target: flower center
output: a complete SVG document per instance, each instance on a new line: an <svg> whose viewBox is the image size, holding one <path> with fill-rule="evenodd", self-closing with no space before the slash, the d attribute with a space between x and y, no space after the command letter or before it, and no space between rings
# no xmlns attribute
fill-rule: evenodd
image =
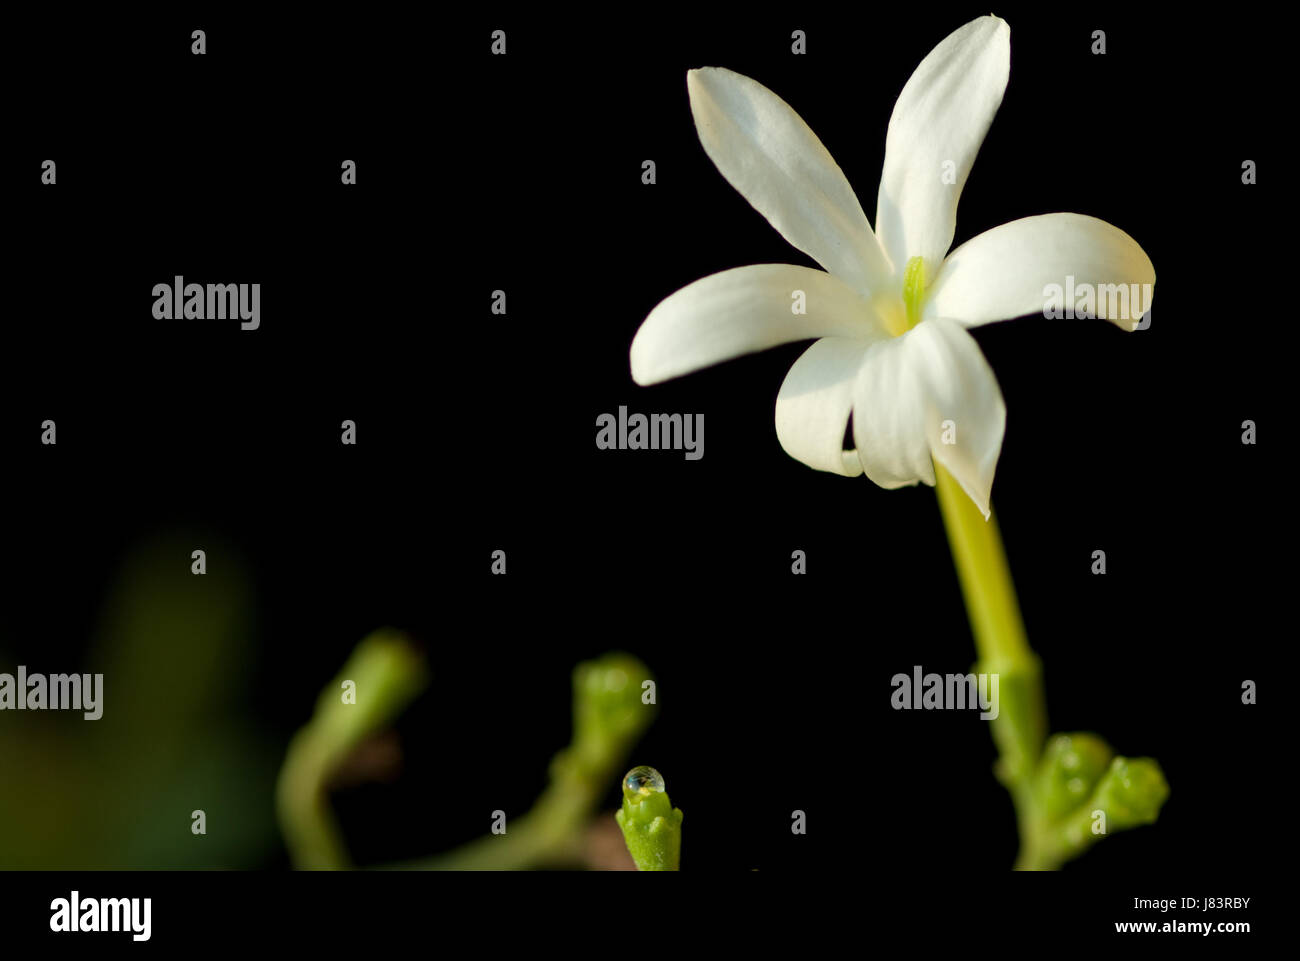
<svg viewBox="0 0 1300 961"><path fill-rule="evenodd" d="M903 297L907 329L913 329L921 320L921 310L925 287L924 259L917 255L909 259L905 267L903 281Z"/></svg>

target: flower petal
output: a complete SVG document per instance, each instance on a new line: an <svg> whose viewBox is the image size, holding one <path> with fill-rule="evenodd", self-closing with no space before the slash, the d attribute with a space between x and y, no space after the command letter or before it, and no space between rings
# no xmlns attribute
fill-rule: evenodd
<svg viewBox="0 0 1300 961"><path fill-rule="evenodd" d="M861 293L879 292L892 274L858 199L838 165L814 133L790 106L757 81L723 68L711 67L689 70L687 78L691 107L699 137L708 156L731 185L792 244Z"/></svg>
<svg viewBox="0 0 1300 961"><path fill-rule="evenodd" d="M922 481L932 486L935 482L932 457L946 467L987 518L992 481L1005 429L1005 406L996 379L974 340L958 323L945 319L926 320L899 338L872 346L866 354L854 390L854 438L866 476L882 487L892 488Z"/></svg>
<svg viewBox="0 0 1300 961"><path fill-rule="evenodd" d="M835 337L818 340L792 366L783 383L777 398L775 419L778 438L788 455L814 468L853 477L863 472L857 453L843 450L843 442L853 403L853 388L865 354L871 345L871 341Z"/></svg>
<svg viewBox="0 0 1300 961"><path fill-rule="evenodd" d="M842 281L822 271L797 265L767 264L741 267L710 275L673 293L650 312L633 339L630 354L632 377L641 386L661 382L741 355L800 340L832 336L872 339L886 336L870 303ZM794 312L799 303L792 295L802 290L804 313Z"/></svg>
<svg viewBox="0 0 1300 961"><path fill-rule="evenodd" d="M920 371L925 402L924 426L930 454L952 474L988 520L992 482L1005 431L1006 409L996 377L975 340L959 323L941 317L924 321L907 334L910 361Z"/></svg>
<svg viewBox="0 0 1300 961"><path fill-rule="evenodd" d="M1155 278L1153 264L1139 245L1127 233L1098 218L1072 213L1056 213L1020 219L979 234L950 253L926 294L925 316L944 316L971 326L1053 309L1087 310L1083 292L1090 289L1095 297L1095 313L1125 329L1133 329L1149 305Z"/></svg>
<svg viewBox="0 0 1300 961"><path fill-rule="evenodd" d="M925 404L920 370L911 355L909 344L914 330L901 337L873 344L866 353L853 386L853 435L859 459L867 477L879 486L890 489L915 484L920 480L934 486L935 480L925 429Z"/></svg>
<svg viewBox="0 0 1300 961"><path fill-rule="evenodd" d="M953 239L958 200L983 139L1002 100L1009 74L1010 28L1002 19L990 15L970 22L948 36L920 63L900 94L889 123L875 225L878 238L899 273L912 256L924 257L927 274L937 270Z"/></svg>

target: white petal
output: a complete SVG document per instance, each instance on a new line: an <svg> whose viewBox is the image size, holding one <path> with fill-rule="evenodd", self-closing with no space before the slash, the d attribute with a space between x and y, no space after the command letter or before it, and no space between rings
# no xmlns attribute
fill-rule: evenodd
<svg viewBox="0 0 1300 961"><path fill-rule="evenodd" d="M921 371L926 401L925 430L932 456L952 474L988 520L992 482L1005 431L1006 408L996 377L975 340L961 325L948 319L938 318L922 322L909 333L909 353Z"/></svg>
<svg viewBox="0 0 1300 961"><path fill-rule="evenodd" d="M926 295L925 315L949 317L971 326L1063 307L1080 308L1085 284L1096 294L1095 314L1131 331L1149 306L1155 279L1153 264L1139 245L1124 231L1094 217L1070 213L1055 213L1016 220L982 233L957 248L947 258Z"/></svg>
<svg viewBox="0 0 1300 961"><path fill-rule="evenodd" d="M636 333L630 352L632 376L639 385L650 385L742 355L799 340L835 336L870 339L885 336L871 304L845 283L820 270L794 265L767 264L741 267L711 275L673 293L653 309ZM795 313L794 291L803 291L805 313Z"/></svg>
<svg viewBox="0 0 1300 961"><path fill-rule="evenodd" d="M853 418L859 457L869 478L887 488L920 481L935 484L932 458L946 467L987 518L992 483L1005 429L1005 406L996 378L973 338L959 324L943 318L924 321L898 339L872 347L866 355L855 388Z"/></svg>
<svg viewBox="0 0 1300 961"><path fill-rule="evenodd" d="M922 61L901 92L889 123L876 218L876 234L898 272L912 256L924 257L928 274L936 271L953 240L958 200L982 142L1002 99L1009 73L1010 28L1002 19L989 15L970 22L947 37Z"/></svg>
<svg viewBox="0 0 1300 961"><path fill-rule="evenodd" d="M779 392L776 405L776 431L781 444L789 455L811 467L853 477L863 472L856 452L843 450L843 441L853 404L853 388L865 354L872 341L841 338L825 338L814 343L792 366Z"/></svg>
<svg viewBox="0 0 1300 961"><path fill-rule="evenodd" d="M687 77L692 112L702 146L722 174L790 243L863 294L880 291L887 282L891 272L858 199L838 165L814 133L790 106L757 81L723 68L702 68L689 71Z"/></svg>
<svg viewBox="0 0 1300 961"><path fill-rule="evenodd" d="M901 337L874 344L866 352L853 387L853 435L859 459L868 478L881 487L895 488L923 481L932 486L935 480L925 429L925 402L920 371L910 355L909 342L914 330Z"/></svg>

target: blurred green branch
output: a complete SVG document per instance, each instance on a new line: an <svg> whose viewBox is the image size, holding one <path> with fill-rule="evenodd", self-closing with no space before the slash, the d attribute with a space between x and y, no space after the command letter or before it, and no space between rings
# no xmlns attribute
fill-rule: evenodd
<svg viewBox="0 0 1300 961"><path fill-rule="evenodd" d="M306 869L343 869L351 866L347 850L330 806L328 794L330 780L341 764L366 737L383 729L428 685L428 673L422 656L404 635L388 629L370 635L358 645L338 676L321 692L312 720L293 737L277 786L277 812L294 867ZM352 683L353 699L345 700L347 681Z"/></svg>
<svg viewBox="0 0 1300 961"><path fill-rule="evenodd" d="M550 763L550 782L529 812L512 821L506 835L487 835L447 853L397 867L412 869L445 870L507 870L579 861L582 833L616 774L623 767L632 748L654 718L655 706L642 703L642 682L653 679L647 667L633 656L614 652L593 661L579 663L573 673L573 701L574 731L571 745L557 754Z"/></svg>
<svg viewBox="0 0 1300 961"><path fill-rule="evenodd" d="M642 702L642 682L653 679L643 662L627 654L614 653L577 665L573 673L573 741L550 762L550 782L529 812L512 821L505 835L487 835L449 852L427 859L391 866L401 869L458 870L502 870L580 861L582 834L614 777L655 715L655 706ZM427 685L428 673L422 658L403 634L382 630L362 641L336 679L321 693L313 718L292 740L277 786L277 811L294 866L311 869L339 869L352 867L345 844L329 803L328 791L333 775L362 740L387 726ZM355 681L355 703L344 703L344 681Z"/></svg>

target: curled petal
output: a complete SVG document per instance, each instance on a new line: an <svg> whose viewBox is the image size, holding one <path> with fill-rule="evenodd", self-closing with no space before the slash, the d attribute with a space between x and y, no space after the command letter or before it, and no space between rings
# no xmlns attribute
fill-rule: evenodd
<svg viewBox="0 0 1300 961"><path fill-rule="evenodd" d="M1034 313L1089 311L1088 296L1092 297L1092 313L1131 331L1149 308L1156 275L1150 258L1128 234L1103 220L1075 213L1054 213L1016 220L979 234L950 253L927 293L926 315L953 318L968 327Z"/></svg>
<svg viewBox="0 0 1300 961"><path fill-rule="evenodd" d="M856 451L844 451L843 440L853 406L853 390L858 372L871 341L842 338L824 338L813 344L793 365L781 387L776 404L776 431L781 444L789 455L813 468L856 477L863 472Z"/></svg>
<svg viewBox="0 0 1300 961"><path fill-rule="evenodd" d="M943 318L924 321L900 338L873 345L866 353L854 387L854 438L865 474L879 486L891 488L921 481L932 486L935 482L932 458L945 466L987 518L992 482L1005 428L1005 407L997 381L973 338L957 323Z"/></svg>
<svg viewBox="0 0 1300 961"><path fill-rule="evenodd" d="M934 486L935 479L926 435L924 385L920 370L908 346L913 330L903 336L874 344L866 352L853 386L853 435L860 462L867 477L882 488L894 488L923 482Z"/></svg>
<svg viewBox="0 0 1300 961"><path fill-rule="evenodd" d="M924 321L907 334L909 358L917 367L923 382L925 435L932 457L950 472L987 520L989 516L991 489L1005 431L1006 409L996 377L972 336L958 323L944 318Z"/></svg>

